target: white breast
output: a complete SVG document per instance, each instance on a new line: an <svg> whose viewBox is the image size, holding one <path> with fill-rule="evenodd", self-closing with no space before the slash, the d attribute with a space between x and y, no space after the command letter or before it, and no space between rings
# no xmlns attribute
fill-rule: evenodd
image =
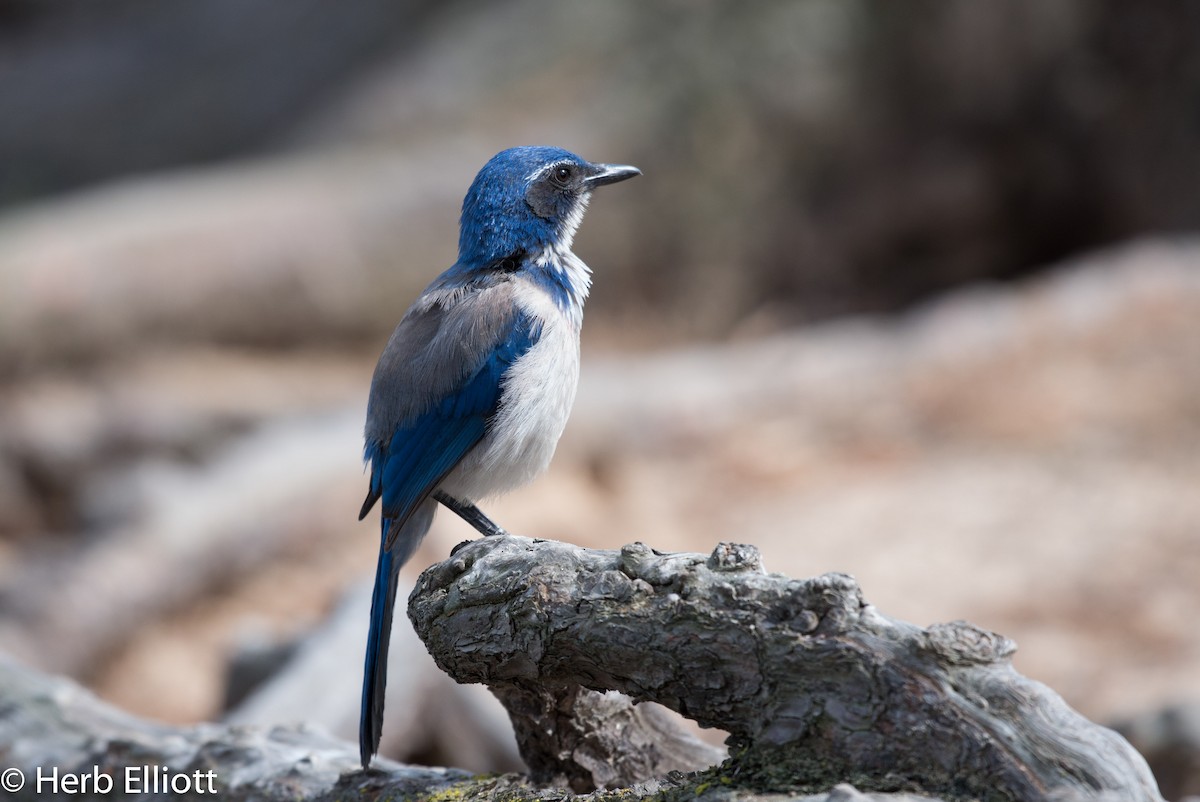
<svg viewBox="0 0 1200 802"><path fill-rule="evenodd" d="M506 492L529 482L548 466L569 416L577 388L579 368L579 328L577 323L565 314L544 291L531 283L521 289L516 300L525 310L542 321L541 338L505 373L499 409L484 438L440 484L443 489L457 498L474 501L490 495Z"/></svg>

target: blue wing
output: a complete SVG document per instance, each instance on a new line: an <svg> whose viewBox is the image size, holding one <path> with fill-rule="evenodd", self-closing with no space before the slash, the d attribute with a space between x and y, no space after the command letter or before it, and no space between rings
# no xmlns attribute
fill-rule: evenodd
<svg viewBox="0 0 1200 802"><path fill-rule="evenodd" d="M534 318L522 312L513 315L507 332L494 343L474 372L423 411L397 427L386 442L368 439L365 455L371 464L370 489L360 517L366 514L376 499L382 499L382 515L389 522L385 530L385 548L390 548L396 535L413 512L438 484L484 436L490 419L499 408L504 372L536 342L541 330Z"/></svg>

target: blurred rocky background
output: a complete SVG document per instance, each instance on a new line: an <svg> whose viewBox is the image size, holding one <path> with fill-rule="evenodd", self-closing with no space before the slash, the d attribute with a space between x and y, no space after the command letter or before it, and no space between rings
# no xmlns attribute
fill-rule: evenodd
<svg viewBox="0 0 1200 802"><path fill-rule="evenodd" d="M477 168L498 149L520 143L556 143L594 159L639 164L646 176L597 197L575 249L596 271L578 406L549 475L488 508L513 531L609 548L637 539L661 549L709 550L720 539L757 543L772 570L804 577L836 569L856 575L881 610L923 624L963 617L1017 639L1019 670L1050 685L1088 717L1120 725L1149 757L1170 800L1200 786L1200 179L1200 5L1165 2L874 3L836 0L765 4L659 3L207 0L187 2L3 0L0 20L0 650L34 666L78 678L127 710L163 720L311 721L349 738L356 728L359 669L378 523L353 521L365 487L358 446L370 371L391 327L420 288L454 259L458 203ZM399 618L387 725L390 755L485 770L512 767L515 757L487 696L443 681ZM411 570L441 558L471 531L444 514Z"/></svg>

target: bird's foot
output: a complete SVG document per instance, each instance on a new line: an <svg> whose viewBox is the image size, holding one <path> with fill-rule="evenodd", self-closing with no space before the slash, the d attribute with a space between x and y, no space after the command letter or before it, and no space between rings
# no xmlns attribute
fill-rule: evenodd
<svg viewBox="0 0 1200 802"><path fill-rule="evenodd" d="M484 536L491 536L508 535L507 531L494 522L473 503L459 500L440 490L433 493L435 499L463 519Z"/></svg>

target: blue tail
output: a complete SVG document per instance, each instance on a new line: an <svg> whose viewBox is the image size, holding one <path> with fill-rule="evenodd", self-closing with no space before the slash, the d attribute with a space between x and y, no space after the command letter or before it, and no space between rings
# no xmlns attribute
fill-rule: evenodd
<svg viewBox="0 0 1200 802"><path fill-rule="evenodd" d="M388 654L399 570L415 550L431 525L438 504L430 499L422 503L401 529L389 551L385 545L391 520L384 518L382 525L383 530L372 599L364 669L360 726L360 756L363 769L367 768L373 755L377 752L381 738L386 685Z"/></svg>

